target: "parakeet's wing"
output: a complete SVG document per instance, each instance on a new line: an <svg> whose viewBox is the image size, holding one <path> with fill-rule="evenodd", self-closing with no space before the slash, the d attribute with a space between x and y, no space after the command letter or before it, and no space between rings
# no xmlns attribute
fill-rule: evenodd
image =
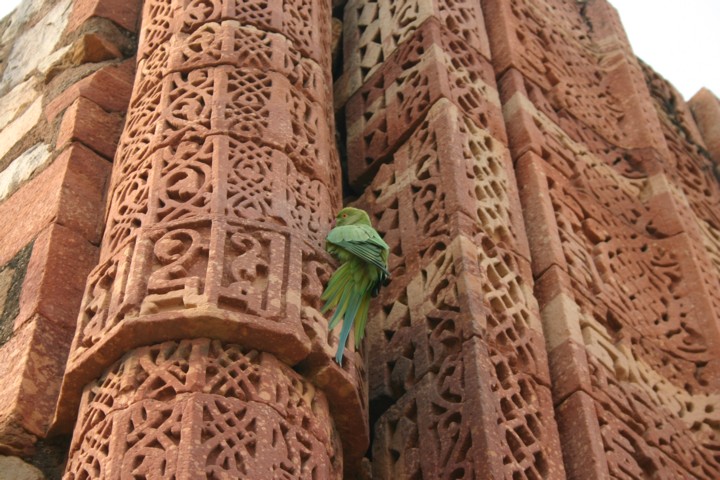
<svg viewBox="0 0 720 480"><path fill-rule="evenodd" d="M387 251L389 247L372 227L365 225L347 225L334 227L327 236L327 241L344 249L363 260L378 267L385 275L389 275L387 268Z"/></svg>

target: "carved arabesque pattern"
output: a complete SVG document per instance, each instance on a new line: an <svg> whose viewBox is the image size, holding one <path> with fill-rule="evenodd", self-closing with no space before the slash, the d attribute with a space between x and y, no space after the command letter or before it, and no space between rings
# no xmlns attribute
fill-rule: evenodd
<svg viewBox="0 0 720 480"><path fill-rule="evenodd" d="M464 49L470 48L482 54L486 59L491 57L487 37L483 24L483 16L479 3L466 0L353 0L348 2L344 9L344 76L348 85L345 99L351 95L362 85L399 49L417 40L418 31L425 29L428 23L434 22L457 35Z"/></svg>
<svg viewBox="0 0 720 480"><path fill-rule="evenodd" d="M114 171L102 261L89 280L74 346L69 359L65 411L74 411L72 387L83 384L127 350L155 343L129 352L86 390L66 478L130 476L153 478L339 478L344 461L356 466L367 445L361 365L354 358L344 370L331 362L326 346L333 340L324 317L307 320L306 312L316 308L318 299L303 291L303 281L315 285L329 270L328 258L320 251L340 201L340 168L334 144L330 66L330 1L147 0L134 91ZM312 382L327 388L330 400L348 410L332 420L326 397ZM287 366L303 362L305 378ZM243 344L243 348L209 340L205 336ZM324 326L325 338L309 337ZM341 449L337 433L349 439Z"/></svg>
<svg viewBox="0 0 720 480"><path fill-rule="evenodd" d="M429 110L438 101L445 97L458 106L483 129L487 129L494 138L506 143L504 129L501 120L497 92L494 86L494 74L488 61L452 33L446 30L433 19L424 23L408 42L404 43L348 102L346 116L348 131L348 168L351 183L360 185L394 152L410 133L418 127Z"/></svg>
<svg viewBox="0 0 720 480"><path fill-rule="evenodd" d="M189 341L169 342L136 350L114 365L105 375L85 389L80 417L71 448L70 474L65 478L83 478L82 470L119 467L134 474L169 476L192 473L194 468L213 477L255 475L268 469L283 477L337 477L340 463L338 446L329 419L328 405L323 394L307 381L270 355L244 351L237 346L224 344L216 340L198 339ZM110 466L93 458L109 450ZM198 445L193 443L194 438L203 439Z"/></svg>
<svg viewBox="0 0 720 480"><path fill-rule="evenodd" d="M329 71L330 53L330 33L329 20L331 16L329 0L303 0L299 1L283 0L279 2L234 0L217 0L212 2L205 0L177 0L182 10L179 16L179 32L191 33L209 23L214 23L224 20L231 20L243 25L250 25L260 30L279 33L287 37L304 56L320 64L325 72Z"/></svg>
<svg viewBox="0 0 720 480"><path fill-rule="evenodd" d="M678 243L676 238L664 240L652 239L620 221L611 213L596 204L586 196L557 181L548 189L556 215L558 230L573 287L608 310L603 316L614 330L622 330L636 339L641 338L659 346L668 356L668 361L692 362L700 365L708 360L712 345L698 330L704 321L695 308L694 293L684 285L686 271L677 255ZM673 380L679 385L684 385L681 374ZM665 369L667 374L671 374L672 369Z"/></svg>
<svg viewBox="0 0 720 480"><path fill-rule="evenodd" d="M539 135L531 137L540 139L543 159L555 174L560 174L580 192L590 197L596 202L613 211L614 214L641 232L657 235L664 234L652 222L655 213L643 198L648 187L648 178L645 172L634 169L624 171L622 151L613 156L603 153L612 151L607 142L596 140L596 147L594 152L587 147L588 134L583 138L576 138L567 131L568 121L563 121L561 126L539 109L522 94L516 93L506 104L506 110L521 111L529 116L533 126ZM515 150L525 148L518 145L514 145Z"/></svg>
<svg viewBox="0 0 720 480"><path fill-rule="evenodd" d="M609 467L612 473L625 472L626 478L642 478L650 472L674 472L665 478L685 478L689 476L700 478L712 478L720 468L720 463L716 455L719 441L714 426L717 422L717 414L712 406L718 402L718 395L695 395L681 388L673 387L644 364L633 359L605 344L604 348L609 349L631 368L625 380L618 380L615 372L597 360L592 354L588 355L594 396L598 410L598 418L606 447ZM654 380L659 383L650 384Z"/></svg>
<svg viewBox="0 0 720 480"><path fill-rule="evenodd" d="M561 0L545 0L541 1L517 0L510 1L485 0L483 4L486 16L497 20L489 24L491 42L495 50L506 52L495 60L496 71L503 71L511 66L516 68L528 79L543 88L556 111L568 110L578 122L592 129L614 145L627 148L655 146L661 142L661 136L650 104L642 94L645 90L641 70L635 59L629 56L622 29L606 26L617 23L608 17L611 13L605 5L572 4ZM594 22L604 27L595 29Z"/></svg>
<svg viewBox="0 0 720 480"><path fill-rule="evenodd" d="M569 472L616 478L716 478L718 470L717 391L718 334L717 329L717 273L714 265L717 185L704 163L697 142L699 137L681 98L646 70L647 87L638 61L633 57L616 15L607 2L511 1L483 0L491 44L495 71L503 73L499 82L510 147L518 166L533 256L532 260L551 360L553 388Z"/></svg>
<svg viewBox="0 0 720 480"><path fill-rule="evenodd" d="M390 246L391 285L385 289L373 311L369 329L371 363L370 384L371 403L380 411L395 402L379 419L376 428L375 473L384 478L418 478L429 475L453 478L473 478L496 475L512 478L542 478L556 474L554 460L559 452L552 419L547 367L537 309L531 292L530 273L526 258L504 250L510 246L523 252L524 231L511 206L518 200L507 148L487 130L478 127L450 102L442 99L432 107L424 120L393 156L393 162L382 166L359 203L376 217L375 224ZM469 411L483 410L477 403L483 403L486 414L468 420ZM484 445L479 430L492 439ZM498 454L492 459L485 458L489 449ZM414 448L424 453L417 459Z"/></svg>
<svg viewBox="0 0 720 480"><path fill-rule="evenodd" d="M671 192L680 211L681 220L692 241L691 246L698 265L707 296L710 298L714 312L720 312L720 218L717 207L720 202L720 185L712 172L713 164L704 148L702 140L689 110L679 94L663 79L643 64L646 79L662 126L662 130L669 150L670 164L673 168L667 173Z"/></svg>

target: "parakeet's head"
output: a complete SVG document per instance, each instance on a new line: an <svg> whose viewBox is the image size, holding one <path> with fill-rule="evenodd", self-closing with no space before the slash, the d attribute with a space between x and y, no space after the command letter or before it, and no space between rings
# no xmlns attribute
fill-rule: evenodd
<svg viewBox="0 0 720 480"><path fill-rule="evenodd" d="M351 225L358 225L362 224L371 226L371 223L368 214L363 210L351 207L346 207L339 211L336 217L336 226Z"/></svg>

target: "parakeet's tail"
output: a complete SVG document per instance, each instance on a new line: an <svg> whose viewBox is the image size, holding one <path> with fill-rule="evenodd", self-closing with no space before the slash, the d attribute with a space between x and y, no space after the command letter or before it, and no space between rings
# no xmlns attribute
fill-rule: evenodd
<svg viewBox="0 0 720 480"><path fill-rule="evenodd" d="M357 282L357 276L353 279L353 265L349 262L340 266L332 276L320 299L327 301L321 309L323 314L330 309L336 308L327 327L332 330L342 318L343 323L340 335L338 349L335 357L338 364L342 364L344 349L351 330L355 323L356 347L364 334L364 328L367 321L370 299L369 282Z"/></svg>

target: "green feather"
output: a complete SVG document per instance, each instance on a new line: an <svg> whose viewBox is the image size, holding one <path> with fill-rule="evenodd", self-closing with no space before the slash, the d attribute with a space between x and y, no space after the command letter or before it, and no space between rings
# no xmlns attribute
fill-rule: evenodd
<svg viewBox="0 0 720 480"><path fill-rule="evenodd" d="M362 298L361 304L356 316L355 321L355 344L356 348L358 348L363 338L364 338L365 328L367 321L370 302L370 296L369 292L365 292Z"/></svg>
<svg viewBox="0 0 720 480"><path fill-rule="evenodd" d="M372 227L368 215L360 209L346 208L339 212L336 218L338 224L326 236L326 250L342 263L330 279L321 297L325 302L321 310L323 314L331 309L335 309L328 325L329 329L335 328L341 319L343 320L336 357L337 363L342 364L343 354L350 332L354 331L356 349L364 336L369 312L371 295L376 296L380 285L385 284L389 274L387 263L389 250L388 246Z"/></svg>
<svg viewBox="0 0 720 480"><path fill-rule="evenodd" d="M347 284L353 280L352 271L351 273L350 265L346 263L340 266L336 272L331 277L325 290L321 296L321 300L325 300L326 302L320 311L324 314L331 308L335 307L339 302L342 294Z"/></svg>

